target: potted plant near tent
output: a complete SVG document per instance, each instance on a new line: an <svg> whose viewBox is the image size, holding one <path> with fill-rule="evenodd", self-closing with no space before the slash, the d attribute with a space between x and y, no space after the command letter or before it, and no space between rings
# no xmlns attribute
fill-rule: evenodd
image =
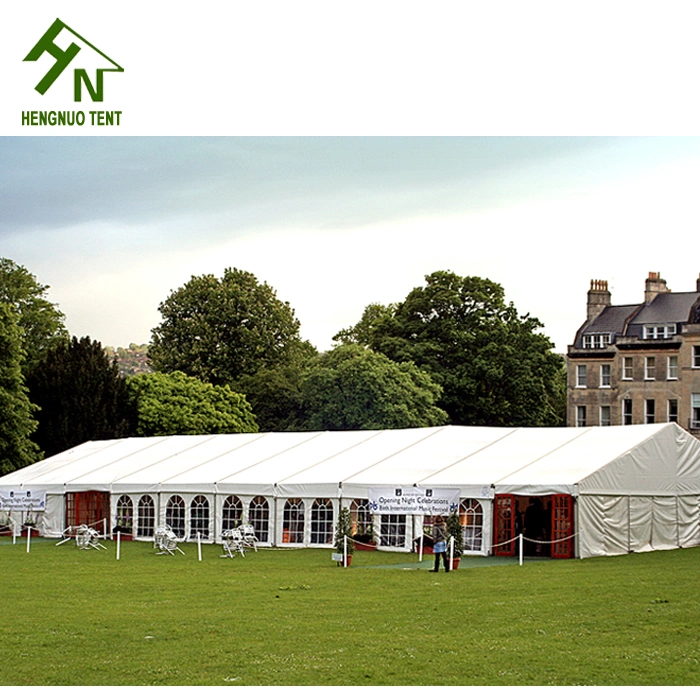
<svg viewBox="0 0 700 700"><path fill-rule="evenodd" d="M450 539L453 538L453 554L452 569L457 569L464 549L463 534L461 521L458 510L454 510L448 515L446 522L446 526L448 545L448 558L450 553Z"/></svg>
<svg viewBox="0 0 700 700"><path fill-rule="evenodd" d="M357 530L353 535L355 548L360 551L371 551L376 550L377 545L372 521L371 518L368 522L359 524Z"/></svg>
<svg viewBox="0 0 700 700"><path fill-rule="evenodd" d="M336 558L339 566L350 566L355 547L352 537L352 523L350 511L346 508L341 508L337 519L335 534L335 547L336 553L341 556Z"/></svg>

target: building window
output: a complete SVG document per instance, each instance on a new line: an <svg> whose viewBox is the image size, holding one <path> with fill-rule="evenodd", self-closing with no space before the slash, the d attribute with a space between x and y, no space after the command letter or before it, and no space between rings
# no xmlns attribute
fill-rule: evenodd
<svg viewBox="0 0 700 700"><path fill-rule="evenodd" d="M611 426L611 406L600 406L600 426Z"/></svg>
<svg viewBox="0 0 700 700"><path fill-rule="evenodd" d="M203 495L196 495L192 501L190 507L190 538L196 539L198 534L205 539L209 539L209 500Z"/></svg>
<svg viewBox="0 0 700 700"><path fill-rule="evenodd" d="M380 529L380 545L386 547L404 547L406 539L406 514L387 514L381 516Z"/></svg>
<svg viewBox="0 0 700 700"><path fill-rule="evenodd" d="M632 425L632 399L623 399L622 405L623 425Z"/></svg>
<svg viewBox="0 0 700 700"><path fill-rule="evenodd" d="M628 381L633 379L633 357L624 357L622 367L622 379Z"/></svg>
<svg viewBox="0 0 700 700"><path fill-rule="evenodd" d="M464 547L464 551L469 552L481 552L483 540L483 508L477 499L464 499L460 505L460 518L462 526Z"/></svg>
<svg viewBox="0 0 700 700"><path fill-rule="evenodd" d="M667 407L667 418L668 422L678 422L678 399L669 399Z"/></svg>
<svg viewBox="0 0 700 700"><path fill-rule="evenodd" d="M269 505L267 499L262 496L255 496L250 503L248 513L248 521L254 528L256 536L260 542L268 542L269 530Z"/></svg>
<svg viewBox="0 0 700 700"><path fill-rule="evenodd" d="M607 333L598 333L596 334L585 334L583 337L583 347L586 349L602 349L611 343L611 334Z"/></svg>
<svg viewBox="0 0 700 700"><path fill-rule="evenodd" d="M185 512L186 510L184 501L179 495L173 495L168 501L166 508L166 523L173 531L177 538L184 538L186 533L185 526Z"/></svg>
<svg viewBox="0 0 700 700"><path fill-rule="evenodd" d="M155 508L153 499L150 495L145 495L140 498L138 505L137 536L150 538L154 536L155 522Z"/></svg>
<svg viewBox="0 0 700 700"><path fill-rule="evenodd" d="M675 322L670 324L660 325L646 325L643 329L643 339L671 339L676 333L676 326Z"/></svg>
<svg viewBox="0 0 700 700"><path fill-rule="evenodd" d="M606 388L611 386L611 366L608 364L602 364L600 368L600 388Z"/></svg>
<svg viewBox="0 0 700 700"><path fill-rule="evenodd" d="M231 495L226 498L223 504L222 515L222 531L228 531L240 526L242 524L243 512L243 506L241 501L236 495Z"/></svg>
<svg viewBox="0 0 700 700"><path fill-rule="evenodd" d="M586 406L576 406L576 427L586 427Z"/></svg>
<svg viewBox="0 0 700 700"><path fill-rule="evenodd" d="M645 357L645 374L644 376L645 380L652 381L655 379L655 370L656 368L655 357Z"/></svg>
<svg viewBox="0 0 700 700"><path fill-rule="evenodd" d="M368 499L354 499L350 506L350 512L353 532L353 536L359 540L368 542L372 540L373 530L373 523Z"/></svg>
<svg viewBox="0 0 700 700"><path fill-rule="evenodd" d="M311 517L311 544L331 544L333 541L333 508L330 499L318 499L312 504Z"/></svg>
<svg viewBox="0 0 700 700"><path fill-rule="evenodd" d="M653 424L655 421L655 399L646 399L645 402L645 422L648 424Z"/></svg>
<svg viewBox="0 0 700 700"><path fill-rule="evenodd" d="M127 495L123 495L118 498L116 509L116 521L115 526L117 531L128 534L132 534L133 530L133 500Z"/></svg>
<svg viewBox="0 0 700 700"><path fill-rule="evenodd" d="M692 367L695 369L700 369L700 346L693 346Z"/></svg>
<svg viewBox="0 0 700 700"><path fill-rule="evenodd" d="M286 543L303 544L304 538L304 504L302 500L298 498L293 498L287 500L284 506L283 515L283 536L282 541Z"/></svg>
<svg viewBox="0 0 700 700"><path fill-rule="evenodd" d="M700 394L696 393L691 395L691 429L700 429Z"/></svg>
<svg viewBox="0 0 700 700"><path fill-rule="evenodd" d="M586 387L587 369L586 365L578 365L576 368L576 387Z"/></svg>
<svg viewBox="0 0 700 700"><path fill-rule="evenodd" d="M667 359L667 380L678 380L678 356L669 356Z"/></svg>

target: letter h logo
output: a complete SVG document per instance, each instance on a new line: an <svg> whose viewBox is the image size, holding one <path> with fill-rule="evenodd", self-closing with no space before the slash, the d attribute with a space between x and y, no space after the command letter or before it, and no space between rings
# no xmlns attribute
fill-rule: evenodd
<svg viewBox="0 0 700 700"><path fill-rule="evenodd" d="M28 61L36 61L45 53L50 54L55 60L54 64L34 88L43 96L78 54L81 50L80 46L73 41L64 51L54 43L59 34L65 29L95 52L108 61L113 67L96 69L96 75L95 86L92 85L84 68L75 68L74 73L74 101L78 102L82 101L82 85L84 84L93 102L103 102L103 91L104 85L103 76L104 72L123 72L124 69L59 19L55 21L23 60Z"/></svg>

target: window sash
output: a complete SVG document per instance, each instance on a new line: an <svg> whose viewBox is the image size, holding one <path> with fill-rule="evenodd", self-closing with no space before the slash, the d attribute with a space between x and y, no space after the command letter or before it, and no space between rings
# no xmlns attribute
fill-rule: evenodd
<svg viewBox="0 0 700 700"><path fill-rule="evenodd" d="M622 380L633 380L633 357L623 357L622 374Z"/></svg>
<svg viewBox="0 0 700 700"><path fill-rule="evenodd" d="M576 387L586 387L587 375L587 365L578 365L576 369Z"/></svg>
<svg viewBox="0 0 700 700"><path fill-rule="evenodd" d="M655 372L656 366L655 357L645 357L645 380L650 381L655 380Z"/></svg>
<svg viewBox="0 0 700 700"><path fill-rule="evenodd" d="M674 380L678 379L678 356L668 356L667 373L667 378L670 380Z"/></svg>

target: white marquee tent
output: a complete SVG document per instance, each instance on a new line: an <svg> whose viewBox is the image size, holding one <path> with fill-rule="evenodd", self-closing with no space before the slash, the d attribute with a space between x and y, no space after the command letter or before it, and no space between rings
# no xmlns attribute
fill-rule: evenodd
<svg viewBox="0 0 700 700"><path fill-rule="evenodd" d="M26 520L35 521L42 536L59 537L67 526L103 520L109 533L117 527L136 538L152 539L154 528L168 522L183 539L195 539L198 533L208 541L220 541L221 531L239 521L252 522L262 543L280 546L330 546L339 507L349 507L358 526L371 520L381 548L410 549L422 528L425 513L397 508L390 512L377 506L377 495L397 493L456 494L453 505L461 510L467 554L513 554L512 542L530 499L538 499L547 514L546 541L565 542L546 546L551 556L592 556L700 545L700 442L673 423L617 427L565 428L500 428L449 426L423 429L152 437L89 442L0 478L0 516L19 527Z"/></svg>

